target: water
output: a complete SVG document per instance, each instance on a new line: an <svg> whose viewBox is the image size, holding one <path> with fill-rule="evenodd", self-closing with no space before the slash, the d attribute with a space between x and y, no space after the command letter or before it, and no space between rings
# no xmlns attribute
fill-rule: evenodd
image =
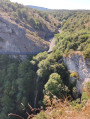
<svg viewBox="0 0 90 119"><path fill-rule="evenodd" d="M34 108L36 108L37 97L38 93L38 85L39 77L37 75L36 84L36 88L35 93L34 104Z"/></svg>

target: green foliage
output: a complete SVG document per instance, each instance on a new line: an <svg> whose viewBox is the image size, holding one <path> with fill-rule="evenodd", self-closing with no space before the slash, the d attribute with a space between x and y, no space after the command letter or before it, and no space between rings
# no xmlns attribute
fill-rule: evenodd
<svg viewBox="0 0 90 119"><path fill-rule="evenodd" d="M87 82L86 85L86 92L88 92L89 97L90 95L90 82Z"/></svg>
<svg viewBox="0 0 90 119"><path fill-rule="evenodd" d="M47 115L42 111L36 116L36 119L47 119Z"/></svg>
<svg viewBox="0 0 90 119"><path fill-rule="evenodd" d="M61 98L61 95L66 96L68 93L69 95L68 85L69 87L69 71L68 73L67 68L63 61L62 57L62 53L58 50L53 51L51 54L47 54L46 52L38 54L37 56L33 57L33 60L31 62L33 65L37 67L37 75L39 78L38 85L38 89L39 93L38 100L43 100L43 96L41 98L40 95L44 95L43 94L43 90L46 84L48 85L51 84L52 83L51 87L50 91L56 95ZM56 80L52 80L50 79L49 81L49 77L53 74L56 74L60 76L60 80L59 81L55 79ZM48 89L44 91L44 94L49 91L49 88ZM52 88L53 90L52 92L51 90ZM50 86L46 86L48 87Z"/></svg>
<svg viewBox="0 0 90 119"><path fill-rule="evenodd" d="M90 58L90 45L86 45L89 47L87 49L83 51L83 53L85 57L86 58Z"/></svg>
<svg viewBox="0 0 90 119"><path fill-rule="evenodd" d="M74 77L78 78L79 77L77 72L72 72L71 74L70 72L70 77Z"/></svg>
<svg viewBox="0 0 90 119"><path fill-rule="evenodd" d="M66 32L59 34L56 35L57 39L56 44L56 49L60 49L61 51L62 52L66 54L70 51L74 50L75 51L83 51L83 53L85 56L86 57L90 58L89 57L90 52L89 54L90 50L90 47L89 49L90 45L90 34L88 30L86 31L85 29L84 31L80 31L73 33L75 32L71 33L70 32L68 33Z"/></svg>
<svg viewBox="0 0 90 119"><path fill-rule="evenodd" d="M85 11L87 12L81 11L70 11L70 13L69 12L68 10L67 15L68 15L67 20L63 20L61 28L62 29L62 33L61 34L57 34L56 37L57 37L56 46L55 48L61 50L62 53L68 54L68 52L73 50L76 51L82 51L85 57L90 58L90 24L89 26L90 22L90 11ZM71 13L71 16L70 14Z"/></svg>
<svg viewBox="0 0 90 119"><path fill-rule="evenodd" d="M84 94L83 98L84 97L90 98L90 81L86 82L86 84L84 86L84 91L83 96ZM85 95L86 95L86 96L85 97Z"/></svg>
<svg viewBox="0 0 90 119"><path fill-rule="evenodd" d="M20 23L18 24L24 27L30 31L35 32L37 32L37 35L39 30L39 32L43 32L45 33L43 37L42 34L40 37L46 38L49 34L52 35L55 31L57 26L58 26L59 21L56 19L51 15L46 12L44 12L28 7L25 6L21 4L10 2L12 1L6 0L0 0L0 10L3 14L3 12L7 13L10 17L12 19L17 23ZM57 21L58 21L57 24L56 21ZM56 26L54 24L56 23Z"/></svg>
<svg viewBox="0 0 90 119"><path fill-rule="evenodd" d="M70 103L75 109L79 110L83 109L81 108L84 107L86 102L87 102L89 98L90 100L90 82L87 82L84 87L84 90L81 98L81 102L80 99L77 99L73 101Z"/></svg>
<svg viewBox="0 0 90 119"><path fill-rule="evenodd" d="M0 118L5 119L12 119L7 115L10 113L14 113L19 112L17 113L22 113L21 110L21 106L20 106L22 102L27 108L27 104L30 103L32 105L33 105L34 95L34 90L36 75L32 65L30 64L30 60L28 57L26 60L22 61L18 60L20 59L15 59L11 57L10 57L7 55L0 55L0 95L1 93L0 98Z"/></svg>
<svg viewBox="0 0 90 119"><path fill-rule="evenodd" d="M66 96L69 91L67 86L64 85L59 74L55 73L52 73L50 76L49 80L48 81L45 85L45 92L48 93L49 93L49 95L53 96L51 94L55 95L60 98L63 98L61 97Z"/></svg>
<svg viewBox="0 0 90 119"><path fill-rule="evenodd" d="M85 101L82 101L80 104L80 99L79 98L69 103L73 106L73 107L79 111L80 111L85 104Z"/></svg>
<svg viewBox="0 0 90 119"><path fill-rule="evenodd" d="M37 74L44 82L45 80L45 84L46 83L51 73L55 73L56 72L60 74L62 78L62 79L67 86L68 84L68 79L69 75L68 74L66 65L63 63L62 56L61 52L58 50L54 51L53 53L49 54L46 53L46 52L38 54L36 57L34 57L32 62L35 64L39 63L38 64L37 66L38 66ZM64 72L64 76L63 74Z"/></svg>
<svg viewBox="0 0 90 119"><path fill-rule="evenodd" d="M83 92L82 97L82 102L84 100L88 100L90 98L87 93L88 92Z"/></svg>
<svg viewBox="0 0 90 119"><path fill-rule="evenodd" d="M47 58L47 54L48 56L47 52L42 52L44 53L39 53L37 56L33 57L33 60L36 64L40 61Z"/></svg>

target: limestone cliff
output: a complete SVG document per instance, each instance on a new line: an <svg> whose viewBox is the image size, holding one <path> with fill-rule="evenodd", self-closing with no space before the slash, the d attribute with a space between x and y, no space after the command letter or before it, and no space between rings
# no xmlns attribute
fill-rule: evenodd
<svg viewBox="0 0 90 119"><path fill-rule="evenodd" d="M76 85L77 91L78 92L82 93L83 92L83 88L85 83L86 82L90 81L90 59L88 58L85 59L83 55L82 56L81 52L74 52L72 53L68 56L63 58L64 62L65 62L68 68L71 72L77 72L79 76L79 81L78 79Z"/></svg>
<svg viewBox="0 0 90 119"><path fill-rule="evenodd" d="M26 26L25 28L23 22L22 25L21 25L17 23L9 16L5 13L0 13L0 53L3 52L37 52L41 51L48 50L48 42L45 41L35 34L32 28L29 27L31 26L25 25L30 28L29 29L28 31L26 28Z"/></svg>

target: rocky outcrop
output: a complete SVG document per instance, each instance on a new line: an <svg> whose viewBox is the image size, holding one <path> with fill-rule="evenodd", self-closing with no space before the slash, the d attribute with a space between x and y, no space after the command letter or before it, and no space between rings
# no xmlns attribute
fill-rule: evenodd
<svg viewBox="0 0 90 119"><path fill-rule="evenodd" d="M33 35L34 33L32 29L31 30L27 30L24 26L22 26L19 24L18 24L14 21L7 15L5 13L1 14L3 13L0 13L0 53L3 52L38 52L48 50L48 42L44 41L44 40L37 36Z"/></svg>
<svg viewBox="0 0 90 119"><path fill-rule="evenodd" d="M78 79L76 85L77 91L78 92L82 93L83 91L84 84L89 81L90 81L90 59L88 58L84 59L84 56L79 52L74 52L72 53L68 56L67 57L63 57L63 59L68 68L71 72L77 72L79 76L79 81Z"/></svg>

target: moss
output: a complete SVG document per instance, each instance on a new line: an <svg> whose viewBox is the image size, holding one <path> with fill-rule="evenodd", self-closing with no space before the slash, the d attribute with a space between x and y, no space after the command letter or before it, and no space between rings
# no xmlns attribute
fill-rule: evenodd
<svg viewBox="0 0 90 119"><path fill-rule="evenodd" d="M70 75L71 79L73 77L79 78L79 76L77 72L72 72Z"/></svg>

